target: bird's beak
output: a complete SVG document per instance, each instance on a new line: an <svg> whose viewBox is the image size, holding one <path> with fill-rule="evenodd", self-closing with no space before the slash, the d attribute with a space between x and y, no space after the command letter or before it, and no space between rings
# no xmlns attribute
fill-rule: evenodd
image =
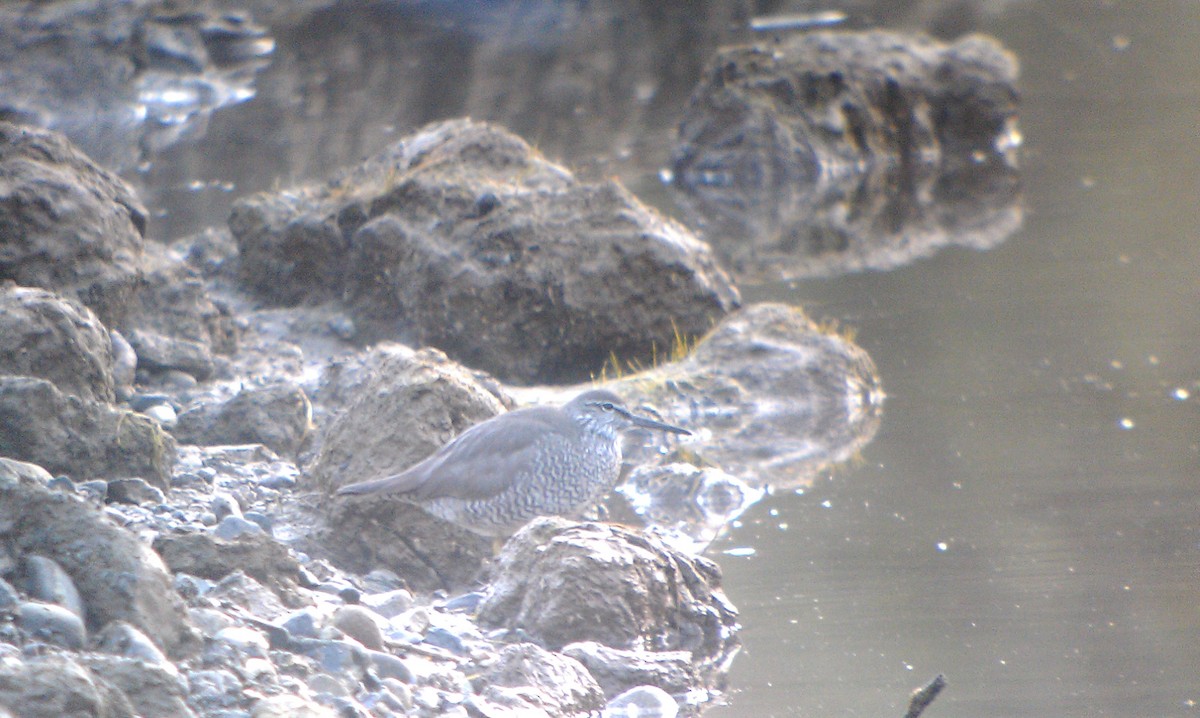
<svg viewBox="0 0 1200 718"><path fill-rule="evenodd" d="M661 422L645 417L630 413L628 417L635 426L684 435L691 435L690 431L679 427Z"/></svg>

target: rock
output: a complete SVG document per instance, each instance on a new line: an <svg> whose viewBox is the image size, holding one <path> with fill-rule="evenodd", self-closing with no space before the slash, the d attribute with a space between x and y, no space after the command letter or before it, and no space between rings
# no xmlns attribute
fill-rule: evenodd
<svg viewBox="0 0 1200 718"><path fill-rule="evenodd" d="M707 671L722 668L725 658L736 648L737 612L720 590L720 569L709 560L680 553L653 537L615 526L544 518L534 521L508 541L492 569L492 594L481 604L478 617L481 626L504 627L555 651L578 641L594 641L619 650L690 651L694 665Z"/></svg>
<svg viewBox="0 0 1200 718"><path fill-rule="evenodd" d="M604 706L603 694L588 672L574 660L550 652L530 643L507 645L501 650L497 661L483 676L484 688L477 694L469 697L467 704L472 714L493 718L535 715L554 716L571 716L592 714Z"/></svg>
<svg viewBox="0 0 1200 718"><path fill-rule="evenodd" d="M157 333L141 329L136 329L129 332L128 340L138 356L138 368L154 371L180 370L202 381L211 377L215 368L210 347L201 342Z"/></svg>
<svg viewBox="0 0 1200 718"><path fill-rule="evenodd" d="M91 308L106 326L122 328L143 275L141 265L147 212L126 182L94 163L58 133L4 122L0 124L0 226L4 227L5 240L0 257L0 275L25 286L41 287L72 298Z"/></svg>
<svg viewBox="0 0 1200 718"><path fill-rule="evenodd" d="M113 379L118 399L130 399L133 394L133 385L136 377L137 357L136 352L122 334L115 329L109 329L113 361ZM136 411L141 409L134 407Z"/></svg>
<svg viewBox="0 0 1200 718"><path fill-rule="evenodd" d="M670 694L654 686L638 686L623 693L610 701L604 708L602 718L674 718L678 715L679 705Z"/></svg>
<svg viewBox="0 0 1200 718"><path fill-rule="evenodd" d="M251 713L251 718L337 718L341 715L347 715L337 711L330 707L320 705L298 695L278 695L263 698L256 703Z"/></svg>
<svg viewBox="0 0 1200 718"><path fill-rule="evenodd" d="M614 648L592 641L568 644L561 651L563 655L573 658L585 666L601 687L607 697L612 697L640 686L653 686L671 694L682 695L692 690L705 687L702 678L692 660L692 654L688 651L662 651L630 650Z"/></svg>
<svg viewBox="0 0 1200 718"><path fill-rule="evenodd" d="M402 613L412 607L414 602L412 593L406 589L398 589L382 593L363 595L362 604L373 610L376 614L389 619Z"/></svg>
<svg viewBox="0 0 1200 718"><path fill-rule="evenodd" d="M166 430L171 430L177 425L178 417L173 407L169 404L156 404L140 412L152 419Z"/></svg>
<svg viewBox="0 0 1200 718"><path fill-rule="evenodd" d="M194 718L195 714L186 704L187 692L179 674L171 664L152 662L123 656L89 653L81 656L80 661L96 674L121 691L128 699L137 715L143 718Z"/></svg>
<svg viewBox="0 0 1200 718"><path fill-rule="evenodd" d="M502 403L468 373L435 350L412 351L389 347L372 352L373 369L370 379L353 389L354 399L340 412L325 435L321 451L311 471L310 484L325 492L341 484L397 472L417 462L465 429L502 411ZM430 515L415 506L395 500L338 500L333 501L320 542L348 564L364 571L383 565L404 576L412 587L419 590L466 586L492 551L490 541Z"/></svg>
<svg viewBox="0 0 1200 718"><path fill-rule="evenodd" d="M103 652L161 666L171 671L175 670L161 651L146 635L135 627L123 621L112 621L95 637L94 644L97 649Z"/></svg>
<svg viewBox="0 0 1200 718"><path fill-rule="evenodd" d="M0 612L7 612L16 607L20 600L17 590L9 583L0 577Z"/></svg>
<svg viewBox="0 0 1200 718"><path fill-rule="evenodd" d="M133 475L142 477L161 488L167 488L175 454L175 441L149 418L102 403L66 394L46 380L29 377L0 376L0 455L38 464L57 474L66 474L80 478L121 478Z"/></svg>
<svg viewBox="0 0 1200 718"><path fill-rule="evenodd" d="M52 559L68 573L82 596L87 596L88 624L95 630L114 620L126 621L150 636L170 655L177 657L189 654L196 646L197 636L187 620L183 605L159 556L129 531L115 526L93 507L76 496L49 491L36 476L38 472L12 468L16 462L0 461L0 526L4 527L5 544L18 555L37 554Z"/></svg>
<svg viewBox="0 0 1200 718"><path fill-rule="evenodd" d="M241 516L230 515L222 518L212 533L216 538L227 541L235 541L243 535L265 533L260 525Z"/></svg>
<svg viewBox="0 0 1200 718"><path fill-rule="evenodd" d="M16 625L32 639L47 642L67 648L78 650L83 648L86 641L86 630L83 622L79 616L61 605L26 602L20 604L17 611Z"/></svg>
<svg viewBox="0 0 1200 718"><path fill-rule="evenodd" d="M106 495L106 499L111 502L139 505L151 504L156 505L162 504L165 500L164 493L158 488L149 484L143 479L137 477L126 479L115 479L108 482Z"/></svg>
<svg viewBox="0 0 1200 718"><path fill-rule="evenodd" d="M60 297L45 289L21 287L8 284L0 286L0 374L32 376L48 380L66 394L72 394L91 401L109 403L115 401L114 358L111 339L107 330L90 310L74 301Z"/></svg>
<svg viewBox="0 0 1200 718"><path fill-rule="evenodd" d="M33 555L26 555L23 560L24 586L29 596L35 599L60 606L72 612L82 621L86 620L86 610L82 599L70 576L54 561L43 556Z"/></svg>
<svg viewBox="0 0 1200 718"><path fill-rule="evenodd" d="M428 125L324 186L311 186L239 200L229 220L239 245L242 283L269 300L286 304L344 298L362 341L405 338L412 344L436 346L459 361L518 383L579 381L600 370L611 355L648 362L682 335L697 335L738 304L738 294L702 244L683 227L642 204L615 181L585 184L537 154L522 140L498 128L464 119Z"/></svg>
<svg viewBox="0 0 1200 718"><path fill-rule="evenodd" d="M311 430L312 407L304 391L291 383L277 382L263 386L243 389L232 398L222 403L205 403L191 406L181 414L173 434L180 442L201 445L244 444L261 443L282 456L295 456Z"/></svg>
<svg viewBox="0 0 1200 718"><path fill-rule="evenodd" d="M243 656L266 657L269 649L268 641L262 632L245 626L230 626L217 632L213 639L215 644L225 644L234 650L236 655Z"/></svg>
<svg viewBox="0 0 1200 718"><path fill-rule="evenodd" d="M349 637L357 641L368 649L376 651L383 650L383 635L380 625L372 611L361 606L353 605L348 605L339 608L333 615L332 624Z"/></svg>
<svg viewBox="0 0 1200 718"><path fill-rule="evenodd" d="M154 540L154 548L172 570L212 580L219 581L241 571L284 596L294 593L299 572L299 565L288 549L261 531L239 535L236 540L229 541L206 534L192 533L173 535L161 535Z"/></svg>
<svg viewBox="0 0 1200 718"><path fill-rule="evenodd" d="M233 672L225 669L190 670L186 675L189 691L189 704L201 711L202 715L208 715L219 709L240 705L244 695L244 688L241 681Z"/></svg>
<svg viewBox="0 0 1200 718"><path fill-rule="evenodd" d="M19 718L134 718L134 711L127 697L119 690L69 656L51 653L22 660L0 661L0 706L19 707Z"/></svg>
<svg viewBox="0 0 1200 718"><path fill-rule="evenodd" d="M799 32L774 41L722 49L708 65L680 122L671 175L678 201L736 275L762 281L897 267L949 243L989 248L1020 227L1019 188L1015 154L1018 99L1016 58L993 39L975 34L947 44L924 36L882 31L858 32Z"/></svg>
<svg viewBox="0 0 1200 718"><path fill-rule="evenodd" d="M832 328L816 324L797 307L765 303L752 305L730 315L701 340L686 358L612 384L617 392L636 390L661 411L665 419L695 432L687 447L711 463L755 489L804 487L831 466L850 459L869 443L879 428L884 397L879 374L868 353ZM627 435L625 458L637 464L646 451ZM763 461L765 448L769 447L770 461Z"/></svg>

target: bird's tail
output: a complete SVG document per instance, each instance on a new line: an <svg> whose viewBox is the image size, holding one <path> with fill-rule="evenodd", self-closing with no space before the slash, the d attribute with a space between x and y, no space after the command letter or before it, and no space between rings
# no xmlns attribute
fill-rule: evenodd
<svg viewBox="0 0 1200 718"><path fill-rule="evenodd" d="M412 473L405 472L378 479L365 481L340 487L334 494L339 496L405 492L415 489Z"/></svg>

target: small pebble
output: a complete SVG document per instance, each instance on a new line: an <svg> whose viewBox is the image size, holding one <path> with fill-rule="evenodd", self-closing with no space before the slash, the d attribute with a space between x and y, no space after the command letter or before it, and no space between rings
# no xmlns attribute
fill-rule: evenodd
<svg viewBox="0 0 1200 718"><path fill-rule="evenodd" d="M462 655L466 654L467 649L461 637L444 628L435 626L430 628L426 633L424 637L424 643L446 649L454 653Z"/></svg>
<svg viewBox="0 0 1200 718"><path fill-rule="evenodd" d="M373 593L362 596L361 602L385 618L390 619L406 611L413 606L414 600L413 595L407 589L397 589L383 593Z"/></svg>
<svg viewBox="0 0 1200 718"><path fill-rule="evenodd" d="M77 485L77 489L80 493L102 502L106 502L108 493L108 481L96 479L83 482Z"/></svg>
<svg viewBox="0 0 1200 718"><path fill-rule="evenodd" d="M4 611L15 607L19 602L19 595L14 587L2 578L0 578L0 611Z"/></svg>
<svg viewBox="0 0 1200 718"><path fill-rule="evenodd" d="M138 659L151 663L174 667L167 659L160 649L143 633L133 626L123 621L110 621L95 639L95 646L104 652Z"/></svg>
<svg viewBox="0 0 1200 718"><path fill-rule="evenodd" d="M215 493L210 500L210 508L218 521L230 515L238 516L242 516L241 507L233 496L227 493Z"/></svg>
<svg viewBox="0 0 1200 718"><path fill-rule="evenodd" d="M270 517L260 512L254 511L248 511L243 514L244 518L257 524L269 535L273 534L273 522Z"/></svg>
<svg viewBox="0 0 1200 718"><path fill-rule="evenodd" d="M165 501L165 496L161 490L151 485L143 479L134 477L109 481L107 491L107 502L112 503L118 503L136 505L161 504Z"/></svg>
<svg viewBox="0 0 1200 718"><path fill-rule="evenodd" d="M230 626L217 632L213 639L218 643L223 643L232 647L242 654L265 658L268 654L269 644L262 632L248 627L240 626Z"/></svg>
<svg viewBox="0 0 1200 718"><path fill-rule="evenodd" d="M370 651L369 656L380 678L392 678L411 685L415 680L412 671L403 659L382 651Z"/></svg>
<svg viewBox="0 0 1200 718"><path fill-rule="evenodd" d="M174 428L178 422L178 416L174 408L167 404L155 404L140 413L152 419L162 427L166 429Z"/></svg>
<svg viewBox="0 0 1200 718"><path fill-rule="evenodd" d="M58 491L71 492L76 489L76 485L69 477L63 476L54 476L47 484L48 488Z"/></svg>

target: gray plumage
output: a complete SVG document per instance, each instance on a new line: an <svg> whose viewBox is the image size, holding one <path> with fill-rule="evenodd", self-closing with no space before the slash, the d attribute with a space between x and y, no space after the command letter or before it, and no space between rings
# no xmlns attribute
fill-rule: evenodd
<svg viewBox="0 0 1200 718"><path fill-rule="evenodd" d="M576 516L616 484L622 461L619 432L635 426L682 434L691 432L631 413L614 393L606 390L593 390L581 394L561 408L533 407L505 413L473 426L427 458L397 475L340 487L338 495L388 494L416 504L431 514L486 536L508 536L535 517L549 515Z"/></svg>

